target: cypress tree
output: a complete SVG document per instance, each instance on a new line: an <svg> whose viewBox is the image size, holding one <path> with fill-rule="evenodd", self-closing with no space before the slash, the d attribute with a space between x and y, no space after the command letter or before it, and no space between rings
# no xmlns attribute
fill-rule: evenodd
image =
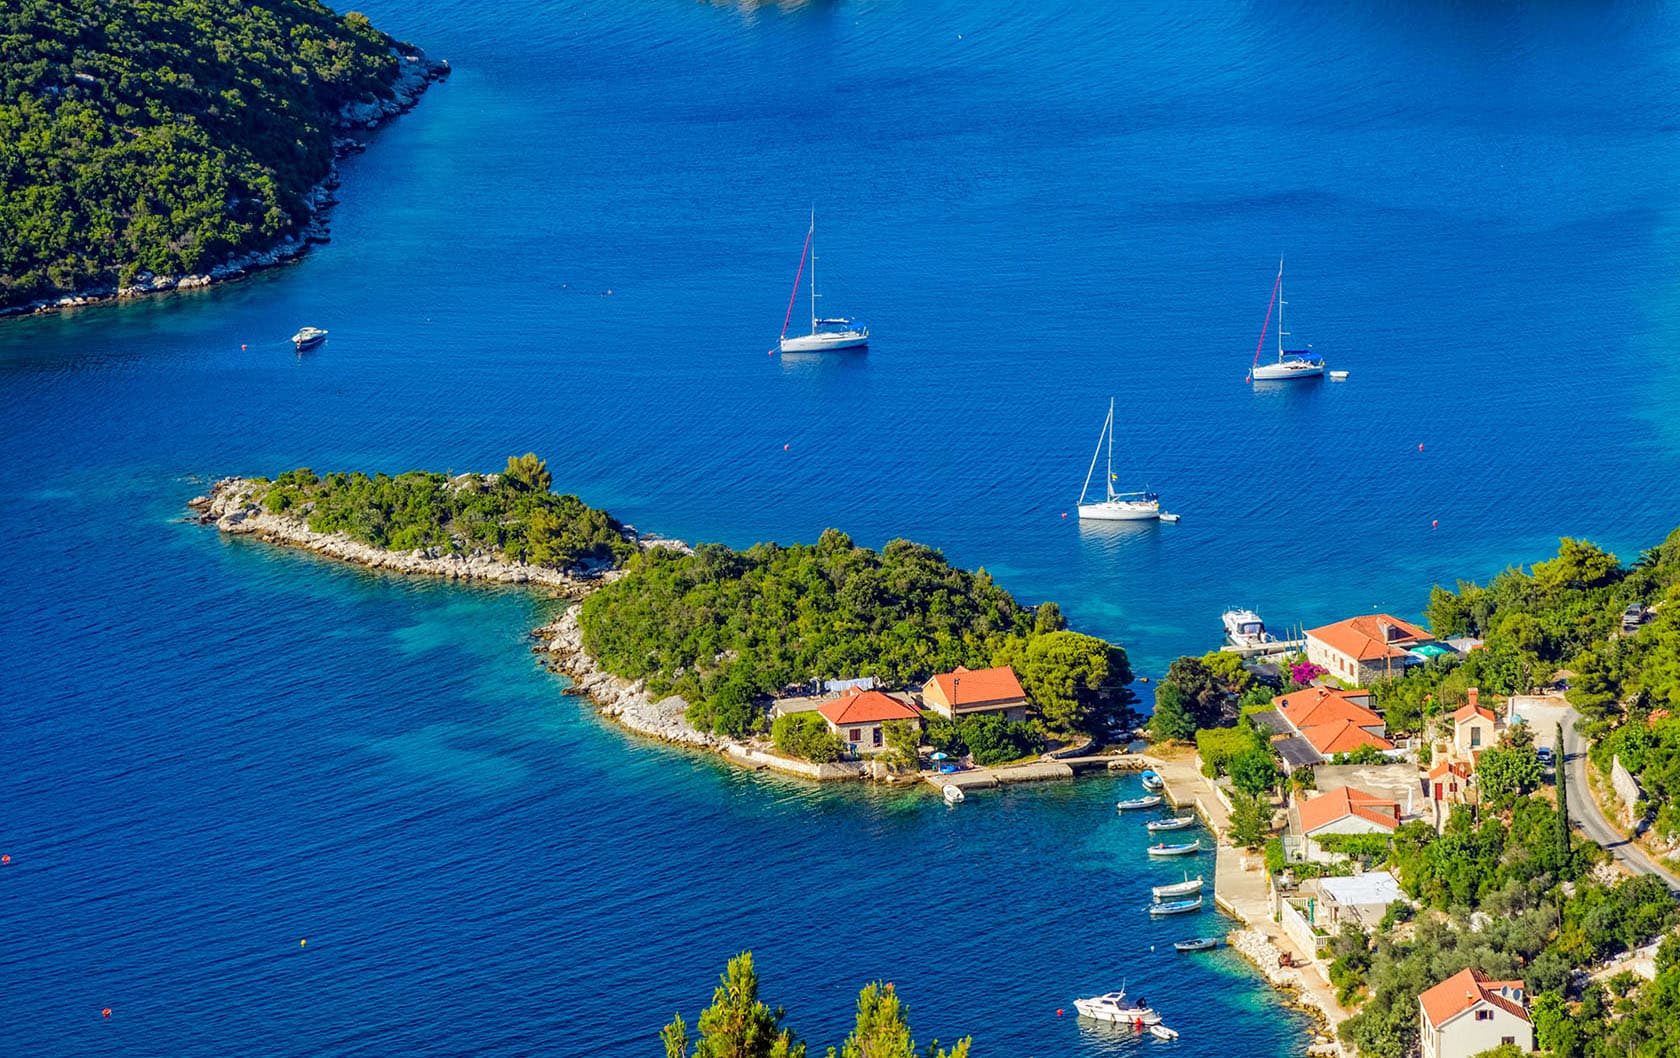
<svg viewBox="0 0 1680 1058"><path fill-rule="evenodd" d="M1556 821L1558 843L1562 853L1564 864L1567 865L1571 854L1566 770L1564 762L1565 754L1562 722L1556 726L1555 760L1557 803Z"/></svg>

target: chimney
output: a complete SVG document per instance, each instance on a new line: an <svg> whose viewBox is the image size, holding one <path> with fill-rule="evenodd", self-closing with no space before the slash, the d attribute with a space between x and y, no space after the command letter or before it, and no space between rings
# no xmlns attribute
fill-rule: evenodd
<svg viewBox="0 0 1680 1058"><path fill-rule="evenodd" d="M1479 695L1478 688L1472 687L1468 689L1468 705L1473 709L1478 708L1478 697Z"/></svg>
<svg viewBox="0 0 1680 1058"><path fill-rule="evenodd" d="M1385 621L1379 621L1377 625L1380 635L1385 643L1392 642L1396 637L1396 630L1393 625Z"/></svg>

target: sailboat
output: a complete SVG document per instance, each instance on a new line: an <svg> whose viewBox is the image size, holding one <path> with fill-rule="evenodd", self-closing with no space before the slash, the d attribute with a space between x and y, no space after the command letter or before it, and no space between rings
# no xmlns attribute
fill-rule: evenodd
<svg viewBox="0 0 1680 1058"><path fill-rule="evenodd" d="M1284 328L1284 308L1287 303L1282 296L1283 259L1280 258L1279 271L1274 284L1273 299L1277 309L1279 324L1277 335L1277 359L1275 363L1259 364L1259 358L1265 335L1265 324L1256 351L1250 375L1251 381L1266 381L1317 378L1324 376L1325 368L1323 358L1314 358L1310 350L1285 350L1282 339L1289 334ZM1267 320L1269 324L1272 306L1268 305Z"/></svg>
<svg viewBox="0 0 1680 1058"><path fill-rule="evenodd" d="M869 334L868 328L849 318L818 318L816 301L820 296L816 290L814 242L814 209L805 245L779 343L781 352L820 352L867 348ZM811 329L808 335L787 336L787 329L808 255L812 273L810 283Z"/></svg>
<svg viewBox="0 0 1680 1058"><path fill-rule="evenodd" d="M1114 402L1111 397L1111 406L1096 448L1077 509L1080 520L1118 521L1159 520L1160 508L1158 495L1152 492L1117 493L1113 486L1115 476L1112 470L1112 458L1114 423ZM1108 443L1108 472L1105 480L1106 498L1093 504L1085 502L1096 460L1102 453L1105 436Z"/></svg>

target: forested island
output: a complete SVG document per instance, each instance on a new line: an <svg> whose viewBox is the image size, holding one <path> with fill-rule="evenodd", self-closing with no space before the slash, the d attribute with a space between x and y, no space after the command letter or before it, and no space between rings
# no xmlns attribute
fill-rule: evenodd
<svg viewBox="0 0 1680 1058"><path fill-rule="evenodd" d="M379 31L357 12L340 16L316 0L151 0L145 3L110 3L103 0L23 0L0 8L0 301L0 312L43 303L198 285L293 255L303 247L333 169L338 130L349 125L368 126L410 105L429 81L448 69Z"/></svg>

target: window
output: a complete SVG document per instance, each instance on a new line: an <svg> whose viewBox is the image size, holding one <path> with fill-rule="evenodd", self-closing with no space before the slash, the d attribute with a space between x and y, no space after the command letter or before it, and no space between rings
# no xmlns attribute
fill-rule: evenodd
<svg viewBox="0 0 1680 1058"><path fill-rule="evenodd" d="M1505 1036L1501 1038L1501 1045L1515 1045L1515 1037L1511 1036Z"/></svg>
<svg viewBox="0 0 1680 1058"><path fill-rule="evenodd" d="M1492 1009L1481 1009L1476 1011L1475 1020L1480 1021L1492 1020L1494 1016Z"/></svg>
<svg viewBox="0 0 1680 1058"><path fill-rule="evenodd" d="M878 726L873 729L873 744L876 748L884 745L884 738L883 729Z"/></svg>
<svg viewBox="0 0 1680 1058"><path fill-rule="evenodd" d="M1471 733L1470 743L1472 747L1479 747L1481 744L1481 730L1478 726L1471 729Z"/></svg>
<svg viewBox="0 0 1680 1058"><path fill-rule="evenodd" d="M861 742L861 730L853 728L848 732L848 741L855 743Z"/></svg>

